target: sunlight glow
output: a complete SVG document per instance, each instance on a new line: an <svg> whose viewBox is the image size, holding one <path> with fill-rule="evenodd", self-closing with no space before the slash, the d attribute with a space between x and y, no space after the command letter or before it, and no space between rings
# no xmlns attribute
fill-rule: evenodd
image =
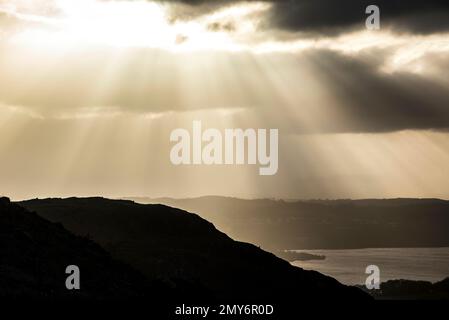
<svg viewBox="0 0 449 320"><path fill-rule="evenodd" d="M268 9L270 5L260 2L238 4L226 7L196 19L185 21L171 21L168 10L167 5L159 3L140 0L135 1L60 0L56 1L58 15L31 14L23 11L23 6L3 5L0 1L0 13L4 13L26 22L32 22L38 24L23 28L14 37L15 42L28 44L52 46L106 45L116 47L136 47L159 48L174 51L211 50L228 50L233 51L243 49L233 38L251 35L255 30L255 22L253 16ZM227 25L221 29L217 21L227 21ZM228 31L226 27L233 29Z"/></svg>

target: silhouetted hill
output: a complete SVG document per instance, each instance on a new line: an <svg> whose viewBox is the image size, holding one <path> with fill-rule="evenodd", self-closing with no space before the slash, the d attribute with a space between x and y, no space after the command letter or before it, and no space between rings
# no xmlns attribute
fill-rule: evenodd
<svg viewBox="0 0 449 320"><path fill-rule="evenodd" d="M400 280L391 280L380 284L380 289L376 290L367 290L364 286L360 286L361 289L369 293L377 299L394 300L449 300L449 278L444 279L444 280L434 283L426 281Z"/></svg>
<svg viewBox="0 0 449 320"><path fill-rule="evenodd" d="M113 259L106 251L89 239L76 236L67 231L61 224L51 223L19 206L10 202L8 198L0 198L0 297L29 297L43 299L61 298L66 299L85 299L136 298L148 296L153 292L163 293L164 287L160 284L151 286L142 274L120 262ZM68 276L65 272L66 267L74 264L80 268L81 290L66 290L65 281Z"/></svg>
<svg viewBox="0 0 449 320"><path fill-rule="evenodd" d="M221 299L241 299L257 301L272 299L278 300L319 299L366 299L367 295L357 288L342 285L334 279L313 271L306 271L291 265L287 262L250 244L235 241L195 214L161 205L143 205L129 201L111 200L99 198L89 198L83 199L60 199L30 200L20 204L52 221L60 222L68 229L76 234L90 237L106 248L115 257L121 259L140 270L150 279L162 279L166 281L175 278L200 284L211 291L213 297Z"/></svg>
<svg viewBox="0 0 449 320"><path fill-rule="evenodd" d="M198 213L202 217L211 222L228 235L235 239L252 243L272 251L288 249L341 249L385 247L434 247L449 246L449 201L435 199L337 200L295 201L271 200L248 200L213 196L189 199L164 199L132 198L139 203L162 203Z"/></svg>

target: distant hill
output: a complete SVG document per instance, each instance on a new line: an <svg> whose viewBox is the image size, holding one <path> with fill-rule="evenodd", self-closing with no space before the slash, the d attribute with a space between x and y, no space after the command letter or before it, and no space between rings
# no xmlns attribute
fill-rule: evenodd
<svg viewBox="0 0 449 320"><path fill-rule="evenodd" d="M197 213L233 238L242 241L253 243L271 251L289 249L345 249L379 247L434 247L449 246L449 201L434 199L389 199L290 201L262 199L258 200L248 200L212 196L188 199L151 198L131 198L139 203L161 203Z"/></svg>
<svg viewBox="0 0 449 320"><path fill-rule="evenodd" d="M150 284L143 275L132 268L112 258L106 251L89 239L73 235L65 229L61 224L51 223L19 206L10 202L8 198L0 198L0 298L15 298L62 299L90 299L139 298L146 297L154 293L163 294L165 289L162 284ZM81 290L69 290L65 287L66 273L66 267L73 264L80 268Z"/></svg>
<svg viewBox="0 0 449 320"><path fill-rule="evenodd" d="M377 299L382 300L449 300L449 277L443 280L435 283L432 283L427 281L397 280L390 280L381 284L379 290L369 290L364 286L358 286L363 290L369 293Z"/></svg>
<svg viewBox="0 0 449 320"><path fill-rule="evenodd" d="M350 300L370 298L359 289L342 285L334 279L313 271L306 271L291 265L287 262L250 244L235 241L216 229L212 224L194 214L162 205L143 205L129 201L111 200L100 198L71 199L60 199L31 200L19 203L25 207L36 212L41 216L53 222L60 222L69 230L77 234L91 238L108 250L113 256L126 262L138 269L150 280L160 279L166 282L174 278L201 285L220 301L243 299L247 301L275 301L314 299Z"/></svg>

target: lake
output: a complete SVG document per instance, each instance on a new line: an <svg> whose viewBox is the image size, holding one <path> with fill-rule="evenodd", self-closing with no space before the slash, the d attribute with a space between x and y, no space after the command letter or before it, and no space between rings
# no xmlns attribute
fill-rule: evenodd
<svg viewBox="0 0 449 320"><path fill-rule="evenodd" d="M298 250L298 252L305 252L313 254L326 255L326 260L296 261L291 263L304 269L315 270L333 277L345 284L364 284L367 276L364 271L368 265L377 265L380 269L380 277L381 282L393 279L425 280L433 282L441 280L449 276L449 247L442 248L385 248L363 249L331 250Z"/></svg>

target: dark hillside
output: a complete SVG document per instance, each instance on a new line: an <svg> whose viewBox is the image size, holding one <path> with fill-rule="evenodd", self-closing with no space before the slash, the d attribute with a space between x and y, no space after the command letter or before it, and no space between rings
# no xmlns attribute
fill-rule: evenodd
<svg viewBox="0 0 449 320"><path fill-rule="evenodd" d="M196 215L181 210L159 205L142 205L130 201L112 200L100 198L89 198L83 199L71 198L69 199L51 199L26 201L21 204L51 221L60 222L69 230L79 235L88 236L106 248L115 257L135 267L145 274L150 280L161 279L168 281L174 278L200 284L212 292L214 296L223 299L279 300L292 299L365 299L366 295L358 289L342 285L334 279L313 271L306 271L291 265L287 262L250 244L235 241L219 231L210 223Z"/></svg>

